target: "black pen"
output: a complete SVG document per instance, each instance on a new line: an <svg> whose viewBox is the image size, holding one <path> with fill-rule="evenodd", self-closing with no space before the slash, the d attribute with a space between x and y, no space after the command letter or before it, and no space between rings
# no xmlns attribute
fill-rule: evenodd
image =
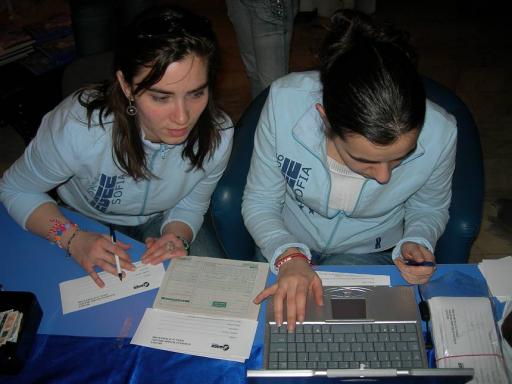
<svg viewBox="0 0 512 384"><path fill-rule="evenodd" d="M114 252L116 267L117 273L118 275L120 280L122 281L122 272L120 264L119 256L115 253ZM116 245L116 235L112 225L109 225L110 235L112 244Z"/></svg>
<svg viewBox="0 0 512 384"><path fill-rule="evenodd" d="M423 261L419 262L412 259L402 259L406 265L411 266L427 266L434 267L435 265L435 263L431 261Z"/></svg>

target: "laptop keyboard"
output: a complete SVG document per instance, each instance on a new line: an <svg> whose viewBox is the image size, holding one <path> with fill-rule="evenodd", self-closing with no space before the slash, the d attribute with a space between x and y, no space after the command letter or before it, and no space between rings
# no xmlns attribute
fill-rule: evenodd
<svg viewBox="0 0 512 384"><path fill-rule="evenodd" d="M268 369L276 370L299 369L323 370L328 369L409 368L426 368L422 358L421 347L416 329L416 323L388 323L354 324L298 324L294 333L288 333L285 325L279 327L274 324L268 324L270 340L268 354Z"/></svg>

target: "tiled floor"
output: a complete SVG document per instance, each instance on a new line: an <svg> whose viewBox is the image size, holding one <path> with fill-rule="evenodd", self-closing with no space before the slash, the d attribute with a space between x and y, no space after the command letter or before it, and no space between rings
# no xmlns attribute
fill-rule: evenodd
<svg viewBox="0 0 512 384"><path fill-rule="evenodd" d="M508 14L503 8L505 1L486 2L466 1L414 0L378 0L376 17L402 26L409 31L420 55L420 71L454 90L464 101L473 113L480 131L484 156L486 181L483 220L481 231L472 249L470 261L476 262L484 258L495 258L512 254L512 230L492 219L498 215L493 202L499 198L512 198L512 129L512 57L512 41L505 36L512 36L512 28L506 18ZM244 73L232 27L227 16L223 0L183 0L175 1L210 18L218 34L222 52L222 68L217 90L221 106L236 120L250 100L249 84ZM316 63L315 53L325 29L327 19L317 18L307 21L299 18L296 23L291 55L291 70L296 71L313 68ZM3 127L0 131L0 174L23 151L23 142L11 128ZM66 1L43 1L25 0L41 7L45 3L52 3L55 9L66 9Z"/></svg>

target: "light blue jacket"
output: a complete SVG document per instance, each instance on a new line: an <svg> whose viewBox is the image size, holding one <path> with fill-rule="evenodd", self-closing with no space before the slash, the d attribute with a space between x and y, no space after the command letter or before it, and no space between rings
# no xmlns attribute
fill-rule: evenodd
<svg viewBox="0 0 512 384"><path fill-rule="evenodd" d="M362 254L381 251L394 247L393 258L399 257L401 244L405 241L413 241L422 244L432 252L448 220L448 210L451 198L451 181L455 164L456 132L455 119L440 107L427 101L425 123L419 136L416 150L392 171L391 181L384 185L370 179L365 180L353 212L346 212L328 207L331 184L329 170L326 164L326 140L323 123L314 105L322 102L322 89L318 72L291 73L273 83L257 127L251 164L243 199L242 212L246 226L272 267L277 257L289 247L298 247L311 257L310 249L327 254L355 253Z"/></svg>
<svg viewBox="0 0 512 384"><path fill-rule="evenodd" d="M5 173L0 182L0 199L12 217L25 229L27 219L38 206L53 200L46 192L57 186L58 195L65 203L91 218L116 224L134 226L144 223L162 211L164 215L162 227L170 221L180 221L186 223L196 235L203 222L203 216L208 207L211 195L227 164L232 145L233 128L229 117L225 116L218 124L222 140L211 158L207 156L203 165L204 170L190 170L190 163L181 158L183 145L155 144L143 139L149 170L158 177L148 180L136 181L115 165L112 141L112 120L104 119L105 130L97 124L98 114L93 115L93 126L88 128L85 108L81 106L75 96L70 96L44 117L36 135L23 154Z"/></svg>

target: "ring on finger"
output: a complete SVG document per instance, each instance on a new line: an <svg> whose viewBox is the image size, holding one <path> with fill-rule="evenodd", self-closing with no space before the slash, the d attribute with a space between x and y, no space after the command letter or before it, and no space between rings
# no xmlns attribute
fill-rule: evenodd
<svg viewBox="0 0 512 384"><path fill-rule="evenodd" d="M166 241L165 247L168 252L171 252L175 250L175 246L173 242L169 241L167 243Z"/></svg>

